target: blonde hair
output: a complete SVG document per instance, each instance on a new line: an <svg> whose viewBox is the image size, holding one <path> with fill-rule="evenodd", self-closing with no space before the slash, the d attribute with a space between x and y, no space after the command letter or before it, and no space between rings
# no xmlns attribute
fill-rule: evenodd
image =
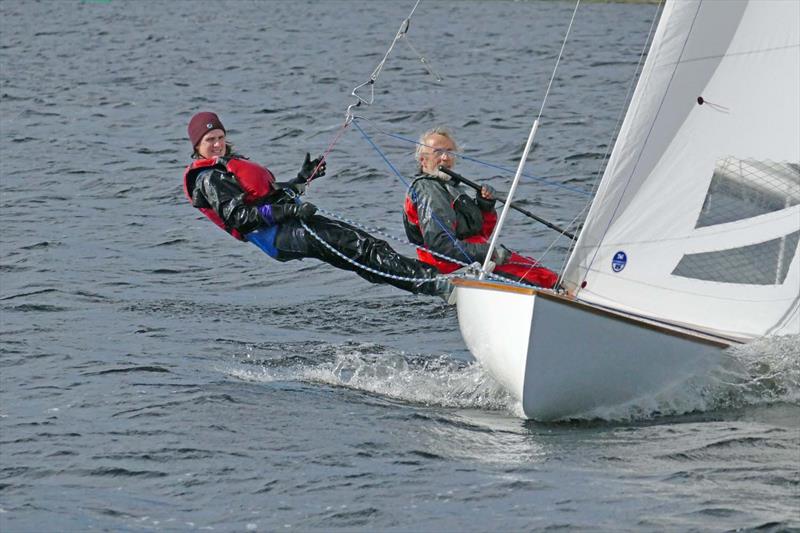
<svg viewBox="0 0 800 533"><path fill-rule="evenodd" d="M422 166L420 162L420 158L422 154L422 150L427 147L426 140L433 135L440 135L446 138L452 142L454 147L453 151L449 153L455 158L455 152L459 152L460 150L459 146L453 135L448 128L442 126L438 126L425 131L419 138L414 155L418 165L418 170L422 171Z"/></svg>

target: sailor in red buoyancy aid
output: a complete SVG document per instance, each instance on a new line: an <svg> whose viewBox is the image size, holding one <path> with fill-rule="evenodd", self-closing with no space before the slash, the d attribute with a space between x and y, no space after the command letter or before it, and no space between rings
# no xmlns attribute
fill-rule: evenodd
<svg viewBox="0 0 800 533"><path fill-rule="evenodd" d="M449 176L438 170L440 165L450 169L454 164L457 147L452 135L444 128L434 128L421 136L416 153L420 171L409 188L405 199L403 218L406 234L411 242L440 254L468 263L476 261L483 263L489 250L489 239L497 221L494 193L491 187L484 185L479 193L473 198L460 186L452 182ZM551 289L556 284L558 277L556 273L539 265L534 259L513 252L502 246L496 246L492 259L496 265L493 272L497 275ZM434 266L443 273L449 273L459 268L459 264L438 258L422 248L418 248L418 256L424 262Z"/></svg>
<svg viewBox="0 0 800 533"><path fill-rule="evenodd" d="M353 271L372 283L387 283L410 292L446 297L453 291L450 281L441 277L436 269L419 261L400 255L384 241L348 224L318 215L314 204L298 201L309 180L325 175L326 164L322 157L312 160L308 154L296 178L286 183L279 183L268 169L234 153L226 140L226 131L217 115L210 112L200 112L193 116L188 126L188 135L194 150L193 161L184 172L184 191L191 203L213 222L239 240L251 242L280 262L313 257L345 270ZM386 274L414 279L414 281L392 279L371 272L352 264L333 252L307 231L306 227L338 251L355 262Z"/></svg>

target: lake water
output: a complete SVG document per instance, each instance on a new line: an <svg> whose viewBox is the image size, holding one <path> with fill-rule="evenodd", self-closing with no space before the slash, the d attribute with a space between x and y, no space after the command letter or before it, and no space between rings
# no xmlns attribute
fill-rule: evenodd
<svg viewBox="0 0 800 533"><path fill-rule="evenodd" d="M310 531L527 531L543 529L633 531L790 530L800 528L800 339L772 339L730 352L748 369L744 378L682 388L665 397L615 410L598 419L542 424L518 418L518 407L475 363L461 340L454 310L431 298L407 294L311 260L281 264L213 227L182 197L181 176L190 154L185 125L194 111L218 111L236 148L285 178L295 175L306 151L322 153L337 136L354 87L368 79L414 4L409 1L232 1L226 2L92 1L11 2L0 2L0 100L2 215L0 277L0 531ZM380 156L384 153L405 178L413 173L413 144L403 141L438 123L451 126L464 148L459 171L507 191L511 176L495 167L514 168L542 99L573 7L572 3L486 1L422 2L414 14L406 42L398 42L375 85L375 104L358 108L359 123L381 154L352 126L343 132L329 155L328 175L313 184L307 199L327 210L399 237L404 186ZM520 195L536 214L565 226L581 214L609 146L657 6L595 3L581 7L551 92ZM568 250L552 231L518 215L507 224L504 241L559 269ZM441 82L426 71L416 51L425 56Z"/></svg>

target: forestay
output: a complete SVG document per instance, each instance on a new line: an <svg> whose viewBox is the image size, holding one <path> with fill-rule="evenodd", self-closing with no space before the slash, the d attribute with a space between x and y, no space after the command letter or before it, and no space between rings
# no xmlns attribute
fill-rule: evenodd
<svg viewBox="0 0 800 533"><path fill-rule="evenodd" d="M792 0L683 1L667 3L619 137L581 234L565 270L564 283L579 299L743 340L771 334L799 333L800 265L798 250L800 223L800 2Z"/></svg>

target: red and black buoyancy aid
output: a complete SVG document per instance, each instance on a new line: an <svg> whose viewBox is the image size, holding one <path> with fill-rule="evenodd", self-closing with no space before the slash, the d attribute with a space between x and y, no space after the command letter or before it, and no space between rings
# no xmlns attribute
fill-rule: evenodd
<svg viewBox="0 0 800 533"><path fill-rule="evenodd" d="M248 205L257 205L274 190L275 177L268 169L246 159L235 157L215 157L195 160L187 167L184 176L184 192L191 203L197 175L204 170L214 168L232 174L245 193L244 201ZM199 210L213 222L239 240L245 240L240 232L232 228L228 228L220 216L211 207L198 207Z"/></svg>
<svg viewBox="0 0 800 533"><path fill-rule="evenodd" d="M455 219L451 228L445 229L441 228L451 236L468 243L481 244L488 243L497 221L497 214L494 210L490 211L483 211L475 207L475 211L479 213L479 220L475 220L470 223L463 223L464 214L458 201L463 195L459 196L450 200L450 207L453 211ZM413 244L417 245L417 254L420 261L435 267L441 272L446 274L454 271L461 266L456 263L448 261L433 255L426 250L427 246L423 239L423 230L421 226L415 201L412 198L413 193L409 192L404 201L404 219L407 224L406 233ZM463 225L471 227L467 234L460 234L458 228ZM418 178L413 181L411 187L420 179L436 179L427 177Z"/></svg>

